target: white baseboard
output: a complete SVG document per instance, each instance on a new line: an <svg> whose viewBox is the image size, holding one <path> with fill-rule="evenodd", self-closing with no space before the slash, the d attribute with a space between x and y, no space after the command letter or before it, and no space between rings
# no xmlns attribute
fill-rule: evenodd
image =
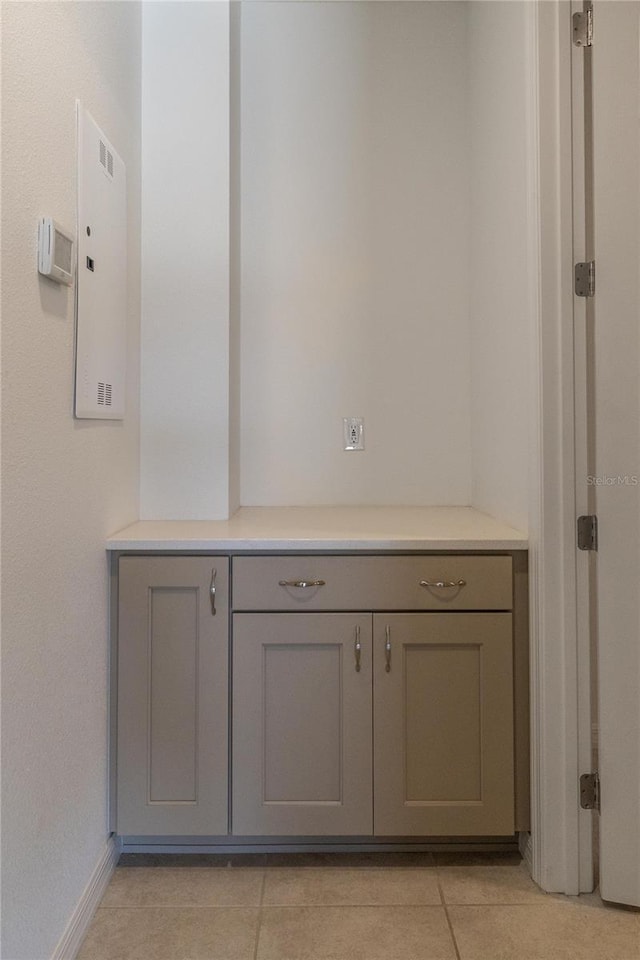
<svg viewBox="0 0 640 960"><path fill-rule="evenodd" d="M82 895L52 956L52 960L74 960L83 940L117 863L121 852L121 842L115 835L111 835L106 842L104 850Z"/></svg>

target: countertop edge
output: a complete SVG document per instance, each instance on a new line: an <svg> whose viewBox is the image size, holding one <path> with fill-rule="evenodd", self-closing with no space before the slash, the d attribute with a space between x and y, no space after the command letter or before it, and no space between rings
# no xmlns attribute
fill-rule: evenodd
<svg viewBox="0 0 640 960"><path fill-rule="evenodd" d="M106 547L107 551L144 551L148 552L181 551L233 552L240 551L293 551L297 550L366 552L371 551L407 551L411 552L477 550L485 551L528 550L528 539L458 539L454 538L421 540L385 539L373 540L335 539L303 539L299 538L283 539L260 538L208 539L119 539L115 536L107 541Z"/></svg>

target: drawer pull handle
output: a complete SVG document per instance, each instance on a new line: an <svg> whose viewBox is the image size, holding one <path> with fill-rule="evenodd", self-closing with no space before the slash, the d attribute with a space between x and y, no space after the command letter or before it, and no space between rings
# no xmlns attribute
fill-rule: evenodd
<svg viewBox="0 0 640 960"><path fill-rule="evenodd" d="M216 614L216 584L217 570L213 567L210 586L210 590L211 612L214 617Z"/></svg>
<svg viewBox="0 0 640 960"><path fill-rule="evenodd" d="M279 585L284 587L305 588L312 588L326 585L326 581L319 579L317 580L280 580Z"/></svg>
<svg viewBox="0 0 640 960"><path fill-rule="evenodd" d="M388 624L385 628L385 658L386 662L385 669L386 673L391 671L391 648L390 627Z"/></svg>
<svg viewBox="0 0 640 960"><path fill-rule="evenodd" d="M360 672L361 668L361 650L360 631L360 627L356 625L355 632L355 666L356 672Z"/></svg>
<svg viewBox="0 0 640 960"><path fill-rule="evenodd" d="M419 583L420 586L428 588L432 587L441 588L460 588L466 586L466 582L463 578L456 581L431 581L421 580Z"/></svg>

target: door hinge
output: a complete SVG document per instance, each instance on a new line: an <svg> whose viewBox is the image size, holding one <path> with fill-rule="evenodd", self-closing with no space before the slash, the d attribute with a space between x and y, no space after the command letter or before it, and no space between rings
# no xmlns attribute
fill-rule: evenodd
<svg viewBox="0 0 640 960"><path fill-rule="evenodd" d="M580 805L582 809L600 811L600 784L598 772L584 774L580 776Z"/></svg>
<svg viewBox="0 0 640 960"><path fill-rule="evenodd" d="M576 263L574 268L575 294L580 297L593 297L595 294L595 260Z"/></svg>
<svg viewBox="0 0 640 960"><path fill-rule="evenodd" d="M577 545L580 550L591 551L597 551L598 545L598 523L596 515L583 515L578 517L577 522Z"/></svg>
<svg viewBox="0 0 640 960"><path fill-rule="evenodd" d="M579 47L591 47L593 44L593 8L589 7L584 12L578 12L573 15L573 44Z"/></svg>

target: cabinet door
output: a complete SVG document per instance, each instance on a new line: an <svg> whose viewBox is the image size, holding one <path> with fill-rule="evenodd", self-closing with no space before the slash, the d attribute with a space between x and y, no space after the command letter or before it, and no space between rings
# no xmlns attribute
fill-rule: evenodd
<svg viewBox="0 0 640 960"><path fill-rule="evenodd" d="M307 836L368 835L372 834L371 651L371 614L235 614L233 620L233 702L232 829L233 835Z"/></svg>
<svg viewBox="0 0 640 960"><path fill-rule="evenodd" d="M220 835L228 832L228 558L219 557L122 557L119 564L117 826L120 835Z"/></svg>
<svg viewBox="0 0 640 960"><path fill-rule="evenodd" d="M376 835L432 836L507 835L514 833L514 770L512 670L512 623L510 614L436 614L376 615L374 619L374 798Z"/></svg>

